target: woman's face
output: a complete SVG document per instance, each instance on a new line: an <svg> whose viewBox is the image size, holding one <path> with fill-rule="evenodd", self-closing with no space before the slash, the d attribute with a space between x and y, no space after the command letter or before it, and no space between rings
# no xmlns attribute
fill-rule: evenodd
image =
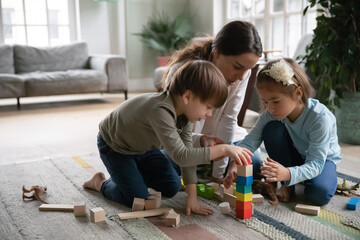
<svg viewBox="0 0 360 240"><path fill-rule="evenodd" d="M212 62L216 65L223 74L228 84L231 85L238 81L243 80L244 76L248 70L254 67L258 61L259 57L253 53L245 53L238 55L231 55L227 56L222 54L215 49L214 56Z"/></svg>

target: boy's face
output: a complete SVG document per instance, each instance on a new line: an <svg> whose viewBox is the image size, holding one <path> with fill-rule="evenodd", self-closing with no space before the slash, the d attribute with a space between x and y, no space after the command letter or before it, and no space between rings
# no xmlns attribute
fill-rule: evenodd
<svg viewBox="0 0 360 240"><path fill-rule="evenodd" d="M193 95L191 95L188 99L188 104L186 105L184 114L188 119L190 121L193 123L201 120L211 116L212 115L213 107L213 103L210 101L204 102L206 103L201 102L199 98Z"/></svg>

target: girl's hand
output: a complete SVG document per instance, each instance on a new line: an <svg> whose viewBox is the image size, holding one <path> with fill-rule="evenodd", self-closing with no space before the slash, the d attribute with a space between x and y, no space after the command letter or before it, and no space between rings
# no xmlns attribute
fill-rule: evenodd
<svg viewBox="0 0 360 240"><path fill-rule="evenodd" d="M193 213L201 215L208 215L212 213L213 212L212 209L209 208L205 206L203 206L198 203L196 191L196 184L189 184L186 186L186 190L188 194L188 196L186 204L186 215L189 216Z"/></svg>
<svg viewBox="0 0 360 240"><path fill-rule="evenodd" d="M260 173L261 175L265 175L266 177L266 182L274 182L291 180L291 174L288 168L285 167L279 163L273 160L268 157L267 160L262 167L260 167L261 172Z"/></svg>
<svg viewBox="0 0 360 240"><path fill-rule="evenodd" d="M251 164L251 158L253 155L253 153L249 150L248 149L237 146L230 145L226 145L226 156L228 156L234 159L236 164L239 165L247 165Z"/></svg>
<svg viewBox="0 0 360 240"><path fill-rule="evenodd" d="M212 136L202 135L200 138L200 145L203 147L210 147L220 144L224 144L224 142L220 139L216 137Z"/></svg>
<svg viewBox="0 0 360 240"><path fill-rule="evenodd" d="M227 189L232 186L234 181L237 177L237 166L233 160L229 165L227 174L224 180L224 187Z"/></svg>

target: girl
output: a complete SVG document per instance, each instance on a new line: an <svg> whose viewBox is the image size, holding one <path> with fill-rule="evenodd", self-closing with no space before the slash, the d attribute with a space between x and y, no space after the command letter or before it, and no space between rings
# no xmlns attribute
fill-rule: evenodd
<svg viewBox="0 0 360 240"><path fill-rule="evenodd" d="M212 115L212 107L219 107L223 105L227 96L227 86L221 72L212 64L206 61L197 60L186 63L174 74L173 79L167 91L160 93L152 93L140 95L122 103L99 124L98 145L100 156L109 173L112 178L106 180L103 173L97 173L88 181L83 184L84 188L89 188L100 192L107 198L131 207L135 197L144 199L148 197L148 188L152 188L162 193L166 197L173 197L179 190L181 186L180 180L171 164L159 150L162 146L180 166L187 167L195 166L222 157L234 157L238 163L250 160L252 153L240 147L221 144L213 147L199 148L193 148L191 138L192 123ZM183 178L192 182L192 172L184 172Z"/></svg>
<svg viewBox="0 0 360 240"><path fill-rule="evenodd" d="M246 136L247 132L244 128L239 127L237 123L237 117L242 106L251 70L256 64L262 54L262 47L261 40L254 26L250 22L234 21L225 25L214 38L194 42L185 48L173 54L170 60L169 67L169 72L164 75L163 79L165 88L171 82L170 80L174 72L181 66L189 60L200 59L211 62L221 71L225 78L228 88L228 96L223 106L213 110L212 115L206 119L195 123L193 131L193 139L194 147L202 147L213 146L217 144L228 143L241 140ZM205 206L201 206L197 203L196 188L196 181L189 182L184 181L190 199L193 205L188 205L187 213L190 214L190 210L195 213L204 213L208 214L213 211ZM222 183L224 179L224 175L228 162L228 157L213 163L212 177L215 182ZM259 171L261 161L258 153L256 151L253 158L254 172Z"/></svg>
<svg viewBox="0 0 360 240"><path fill-rule="evenodd" d="M322 104L317 100L313 99L314 91L306 75L300 66L290 58L286 58L270 62L259 72L256 85L259 95L266 108L247 137L236 145L255 151L263 141L269 156L266 163L261 168L261 174L266 176L266 182L283 182L277 193L279 201L287 202L294 191L294 185L304 181L305 187L305 196L312 204L319 205L327 204L335 193L337 184L336 166L341 160L337 134L336 120L334 115ZM236 175L236 166L232 163L225 184L228 188Z"/></svg>

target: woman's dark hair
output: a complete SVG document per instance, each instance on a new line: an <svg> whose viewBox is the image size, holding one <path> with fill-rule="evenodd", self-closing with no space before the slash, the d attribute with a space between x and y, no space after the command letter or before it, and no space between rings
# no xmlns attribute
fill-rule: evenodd
<svg viewBox="0 0 360 240"><path fill-rule="evenodd" d="M232 21L224 26L218 33L215 38L207 37L207 39L203 40L194 41L184 48L175 52L171 57L168 64L169 67L167 72L163 75L163 85L170 69L175 63L184 63L191 60L205 60L212 61L214 49L225 55L233 55L231 56L240 55L246 53L253 53L261 58L262 52L262 43L257 31L253 24L243 21Z"/></svg>

